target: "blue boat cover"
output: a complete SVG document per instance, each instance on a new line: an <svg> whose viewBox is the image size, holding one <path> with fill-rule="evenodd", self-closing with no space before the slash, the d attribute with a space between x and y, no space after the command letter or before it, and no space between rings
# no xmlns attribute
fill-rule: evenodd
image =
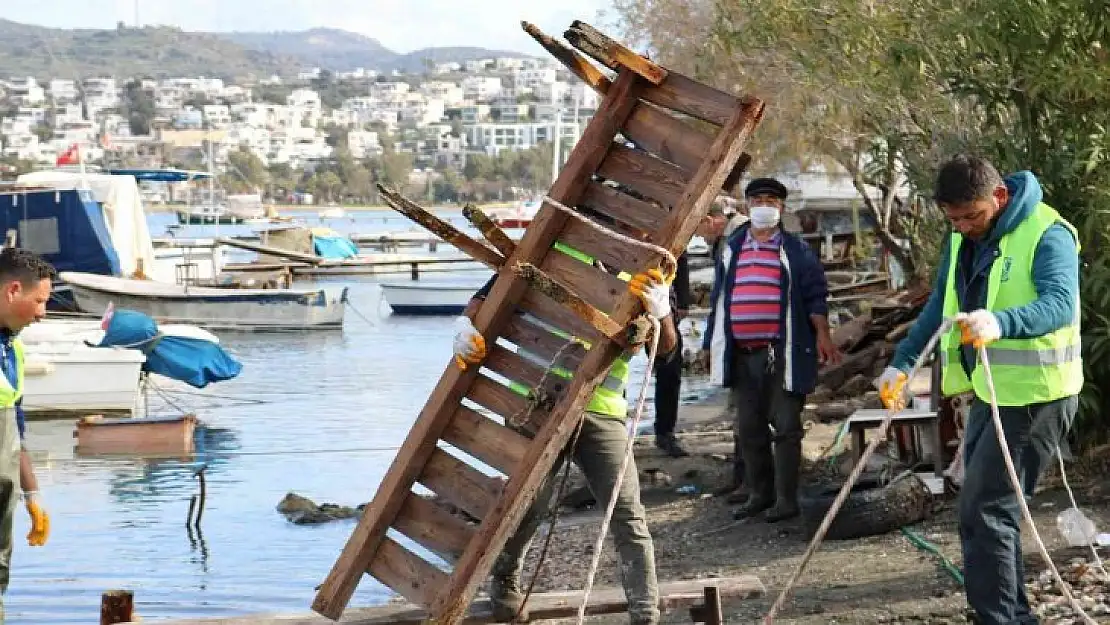
<svg viewBox="0 0 1110 625"><path fill-rule="evenodd" d="M345 259L357 257L359 247L348 238L341 236L327 236L313 235L314 250L317 255L324 258L333 259Z"/></svg>
<svg viewBox="0 0 1110 625"><path fill-rule="evenodd" d="M148 356L143 370L187 383L196 388L203 388L209 384L234 378L241 372L242 364L236 360L218 344L202 339L163 335L152 318L140 312L116 308L108 319L105 334L98 347L128 347L140 349Z"/></svg>
<svg viewBox="0 0 1110 625"><path fill-rule="evenodd" d="M179 182L210 178L211 174L204 172L175 169L170 168L168 169L110 169L107 173L114 175L129 175L134 177L137 181L158 182Z"/></svg>
<svg viewBox="0 0 1110 625"><path fill-rule="evenodd" d="M102 209L87 190L63 190L17 191L0 194L0 233L17 230L17 246L40 254L59 271L83 272L104 275L120 275L120 260L112 242Z"/></svg>

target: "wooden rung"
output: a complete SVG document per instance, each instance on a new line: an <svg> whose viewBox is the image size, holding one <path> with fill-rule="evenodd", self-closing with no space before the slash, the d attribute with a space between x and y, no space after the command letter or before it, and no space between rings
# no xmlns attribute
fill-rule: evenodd
<svg viewBox="0 0 1110 625"><path fill-rule="evenodd" d="M669 209L675 205L682 196L689 178L686 171L643 150L636 150L614 143L598 170L598 175L608 180L612 180L630 188L641 195L657 201Z"/></svg>
<svg viewBox="0 0 1110 625"><path fill-rule="evenodd" d="M584 252L598 259L612 271L623 271L634 275L648 268L648 263L654 259L654 266L658 265L658 255L642 247L631 245L625 242L617 240L576 220L569 223L560 235L560 241L573 248Z"/></svg>
<svg viewBox="0 0 1110 625"><path fill-rule="evenodd" d="M466 396L471 400L504 418L509 422L524 415L529 409L528 399L514 392L505 385L486 376L479 374L471 386Z"/></svg>
<svg viewBox="0 0 1110 625"><path fill-rule="evenodd" d="M520 301L518 308L533 315L552 326L560 329L586 342L592 342L598 339L601 335L599 331L576 315L571 311L553 300L533 290L529 290Z"/></svg>
<svg viewBox="0 0 1110 625"><path fill-rule="evenodd" d="M573 370L579 366L585 354L585 348L579 343L566 348L566 339L559 337L524 315L517 315L509 323L503 338L520 348L542 358L545 362L552 363L559 353L558 364L568 369Z"/></svg>
<svg viewBox="0 0 1110 625"><path fill-rule="evenodd" d="M441 449L437 448L431 455L420 476L419 482L443 498L477 519L485 518L501 493L503 482L499 479L488 476Z"/></svg>
<svg viewBox="0 0 1110 625"><path fill-rule="evenodd" d="M627 284L616 276L608 273L603 270L583 262L559 251L555 250L548 254L540 267L543 272L568 288L588 303L604 313L611 312L620 296L628 289Z"/></svg>
<svg viewBox="0 0 1110 625"><path fill-rule="evenodd" d="M517 470L529 443L528 438L465 406L460 405L455 415L444 432L442 440L476 458L506 475L511 475Z"/></svg>
<svg viewBox="0 0 1110 625"><path fill-rule="evenodd" d="M428 605L443 592L447 582L447 575L434 566L410 551L389 537L384 537L367 571L384 584L407 599L419 604Z"/></svg>
<svg viewBox="0 0 1110 625"><path fill-rule="evenodd" d="M615 322L604 312L595 307L584 299L568 285L528 263L516 263L513 268L514 272L525 279L530 288L544 297L548 298L569 310L574 315L593 327L602 334L619 343L624 343L626 333L623 327Z"/></svg>
<svg viewBox="0 0 1110 625"><path fill-rule="evenodd" d="M541 364L533 361L500 345L493 345L489 350L488 356L482 362L482 366L508 379L523 383L530 387L536 386L541 381L546 368Z"/></svg>
<svg viewBox="0 0 1110 625"><path fill-rule="evenodd" d="M649 103L641 102L636 107L620 132L639 147L680 167L691 174L697 171L712 145L713 137L707 132L693 123L680 119L673 114Z"/></svg>
<svg viewBox="0 0 1110 625"><path fill-rule="evenodd" d="M393 527L421 545L431 550L450 562L456 561L462 554L475 533L474 527L469 523L428 498L411 492L394 520Z"/></svg>
<svg viewBox="0 0 1110 625"><path fill-rule="evenodd" d="M655 233L667 215L668 209L659 204L638 199L604 184L592 182L588 187L579 205L609 216L645 233Z"/></svg>

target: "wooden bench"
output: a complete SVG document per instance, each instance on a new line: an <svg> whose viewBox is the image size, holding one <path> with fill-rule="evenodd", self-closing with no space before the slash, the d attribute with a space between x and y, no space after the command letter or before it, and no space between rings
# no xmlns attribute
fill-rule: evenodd
<svg viewBox="0 0 1110 625"><path fill-rule="evenodd" d="M934 474L943 486L944 474L943 445L940 426L939 413L931 410L910 409L894 416L890 426L891 430L898 427L923 427L929 430L933 441L936 458L934 464ZM852 442L854 461L858 463L866 446L865 431L878 428L888 413L885 409L859 409L848 418L849 433L852 437ZM930 484L930 488L934 490L934 485Z"/></svg>
<svg viewBox="0 0 1110 625"><path fill-rule="evenodd" d="M757 576L745 576L664 582L660 584L659 609L664 612L688 609L693 623L705 623L709 625L723 625L722 599L748 599L763 596L767 590ZM423 625L428 622L429 613L421 607L406 603L367 608L349 608L338 622L347 625ZM576 617L583 591L533 593L528 602L529 622L536 622ZM274 615L159 621L165 625L329 625L336 622L317 615ZM590 593L587 615L621 614L627 611L627 603L622 588L597 588ZM462 622L468 625L494 623L488 597L474 600ZM139 625L138 620L123 625Z"/></svg>

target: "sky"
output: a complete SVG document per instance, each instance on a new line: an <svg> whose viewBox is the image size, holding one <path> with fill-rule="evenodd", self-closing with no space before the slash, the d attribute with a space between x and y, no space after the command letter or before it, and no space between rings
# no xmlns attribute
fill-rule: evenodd
<svg viewBox="0 0 1110 625"><path fill-rule="evenodd" d="M39 0L32 2L0 0L0 18L45 26L65 28L114 28L119 20L134 26L137 10L139 23L146 25L174 25L188 31L249 31L302 30L314 27L335 27L373 37L392 50L400 53L433 46L477 46L542 55L543 51L520 27L520 20L532 22L549 34L560 35L577 18L604 29L612 18L609 0ZM605 11L605 20L598 20L598 11Z"/></svg>

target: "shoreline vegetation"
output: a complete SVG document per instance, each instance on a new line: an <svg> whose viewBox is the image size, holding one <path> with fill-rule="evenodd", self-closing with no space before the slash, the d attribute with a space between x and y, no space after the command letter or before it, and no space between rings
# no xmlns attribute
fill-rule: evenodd
<svg viewBox="0 0 1110 625"><path fill-rule="evenodd" d="M265 205L276 210L280 214L295 212L302 212L315 213L331 209L340 208L347 212L369 212L394 211L387 205L358 205L336 204L332 205L322 204L283 204L275 203ZM182 203L149 203L145 205L147 214L171 213L178 210L187 210L190 205ZM514 206L517 202L495 202L475 204L480 210L502 209ZM461 210L465 204L430 204L432 205L421 205L430 210Z"/></svg>

